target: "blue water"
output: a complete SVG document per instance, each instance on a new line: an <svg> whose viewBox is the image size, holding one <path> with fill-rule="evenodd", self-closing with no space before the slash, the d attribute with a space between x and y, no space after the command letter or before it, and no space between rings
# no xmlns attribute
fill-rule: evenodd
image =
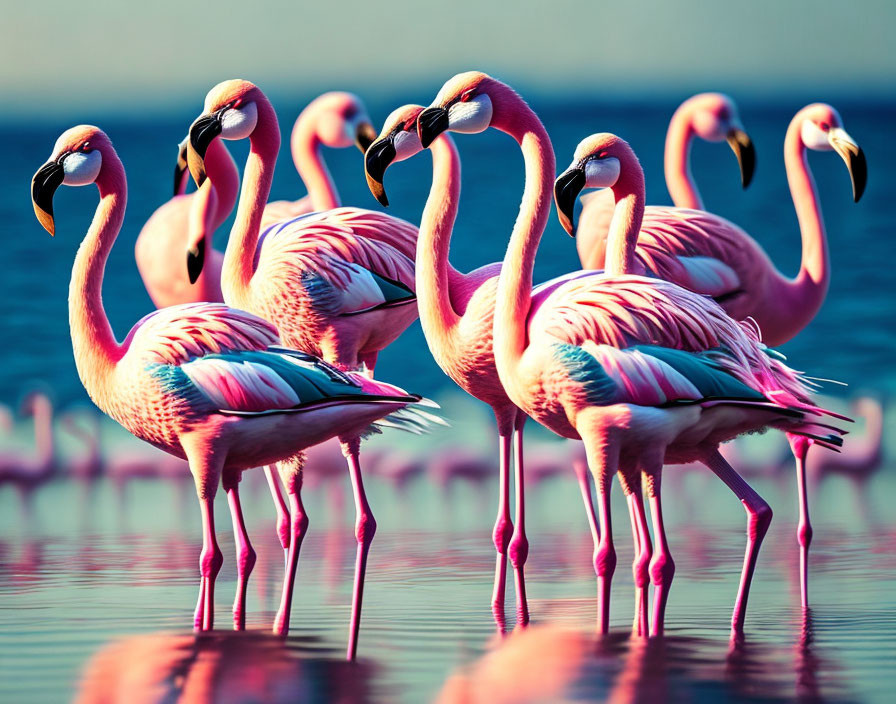
<svg viewBox="0 0 896 704"><path fill-rule="evenodd" d="M889 264L896 256L890 211L896 176L888 166L896 159L896 144L888 137L896 114L896 106L839 104L846 128L866 151L869 167L868 188L860 204L853 204L846 167L835 153L812 154L810 160L818 184L830 241L834 272L828 301L813 323L784 349L796 367L848 383L854 389L896 390L896 377L891 362L896 332L896 313ZM30 178L47 157L58 134L72 124L47 125L9 124L5 170L0 178L0 208L6 264L0 287L0 318L6 340L0 382L0 400L15 400L27 380L45 379L63 403L85 398L75 375L68 336L66 302L71 261L98 201L95 189L60 188L56 194L57 236L52 241L35 220L29 198ZM782 149L785 127L800 104L774 106L742 104L740 114L758 149L758 163L753 185L742 193L735 159L726 145L695 144L692 165L708 207L741 225L759 241L782 271L795 275L799 265L799 233L784 174ZM181 114L152 115L152 121L102 122L124 162L129 182L128 214L105 274L105 305L115 331L122 338L133 323L153 308L136 271L132 248L141 227L155 209L170 196L170 177L175 149L199 106L185 106ZM463 193L452 255L454 264L465 270L502 258L519 203L523 177L520 150L509 137L491 130L484 135L458 137L464 169ZM609 105L553 101L532 103L551 134L560 168L566 167L580 138L597 131L613 131L628 139L640 157L647 176L648 202L668 203L662 175L662 145L673 104ZM452 386L429 356L417 323L398 342L381 354L377 375L429 396ZM426 154L392 167L385 178L393 213L417 223L430 185L431 161ZM367 190L360 154L354 150L325 153L345 204L380 208ZM578 268L574 244L552 216L538 254L536 281ZM296 198L304 194L284 144L271 198ZM429 101L430 95L406 95L388 103L368 106L375 122L400 103ZM294 110L280 109L284 134L304 100L296 97ZM240 142L234 149L240 164L246 156L246 146ZM227 225L215 237L219 249L226 243Z"/></svg>
<svg viewBox="0 0 896 704"><path fill-rule="evenodd" d="M282 576L282 557L273 532L273 514L261 476L248 475L243 500L259 562L250 584L248 634L226 632L235 577L227 508L219 501L218 534L226 558L218 589L217 633L196 638L189 632L201 533L191 483L141 480L122 488L106 478L88 487L63 478L43 486L24 502L13 488L0 486L0 701L205 701L433 701L592 701L889 701L896 644L894 465L890 458L868 486L857 489L843 479L830 480L813 493L812 614L801 615L796 581L795 494L791 475L754 484L776 511L757 572L744 644L730 646L727 629L743 552L743 510L719 483L689 476L666 490L667 523L677 568L663 641L646 646L627 637L631 619L630 543L624 504L616 491L614 510L619 555L609 640L592 639L595 611L590 539L573 482L555 479L529 492L529 595L535 628L498 639L489 607L494 556L490 535L496 497L493 479L441 489L419 477L404 495L373 477L369 491L380 528L372 549L359 664L343 663L354 550L345 477L306 492L311 528L302 555L290 637L285 642L268 636ZM834 153L811 155L828 229L834 269L829 299L813 323L784 349L795 367L850 384L828 389L835 396L896 392L893 364L896 318L889 267L896 255L891 217L896 147L890 137L896 105L838 104L846 128L866 151L870 176L863 201L853 205L846 167ZM58 234L52 239L38 226L31 209L28 185L66 124L7 124L0 197L6 264L0 284L0 402L13 405L28 386L40 379L62 408L86 400L71 359L66 302L71 261L97 204L96 189L59 188L55 201ZM781 158L784 129L799 104L743 103L741 116L759 151L754 185L742 193L734 158L726 146L695 144L692 163L707 205L753 233L784 272L797 272L800 240ZM129 180L128 216L105 273L105 306L119 338L152 307L133 264L134 239L151 212L169 196L172 157L199 104L168 114L101 122L123 159ZM452 259L463 270L502 258L522 190L522 163L516 144L503 134L458 137L465 181ZM649 202L668 202L662 179L662 143L673 104L594 104L556 99L532 101L552 136L561 169L582 136L611 130L631 141L646 170ZM481 407L455 400L452 384L433 363L417 324L379 358L378 377L443 401L454 427L419 444L397 435L377 439L382 445L418 452L427 465L436 446L491 448L489 417ZM424 155L389 169L385 183L396 215L417 221L430 185L430 159ZM345 203L379 209L366 188L357 151L325 154ZM576 268L575 246L552 218L538 257L537 281ZM271 199L303 195L284 146ZM368 105L376 121L398 104L431 99L426 93ZM284 132L309 95L280 104ZM242 143L233 150L241 163L247 151ZM17 432L19 446L27 442L28 427Z"/></svg>

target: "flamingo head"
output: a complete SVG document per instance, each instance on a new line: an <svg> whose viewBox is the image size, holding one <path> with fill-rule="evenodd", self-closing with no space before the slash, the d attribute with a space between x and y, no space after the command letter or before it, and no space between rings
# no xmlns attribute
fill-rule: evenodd
<svg viewBox="0 0 896 704"><path fill-rule="evenodd" d="M479 133L500 122L500 108L506 93L514 94L511 88L482 72L473 71L458 74L444 84L431 106L424 110L418 118L418 133L423 147L427 148L438 135L446 131L465 133Z"/></svg>
<svg viewBox="0 0 896 704"><path fill-rule="evenodd" d="M199 187L206 180L206 173L204 160L210 144L217 136L229 140L241 140L252 136L258 123L259 115L259 104L268 105L266 98L259 88L248 81L236 79L222 82L210 90L205 99L204 111L193 123L190 128L187 155L188 166L193 178Z"/></svg>
<svg viewBox="0 0 896 704"><path fill-rule="evenodd" d="M737 158L740 168L743 188L747 188L752 179L756 163L756 154L752 140L746 132L740 119L737 107L732 99L725 94L712 92L698 94L686 101L681 107L689 113L689 123L695 134L701 139L711 142L727 141Z"/></svg>
<svg viewBox="0 0 896 704"><path fill-rule="evenodd" d="M365 173L368 185L375 198L384 206L388 206L388 199L384 190L383 181L385 172L392 163L408 159L424 149L418 134L418 118L424 109L418 105L405 105L393 111L387 118L379 135L368 147L365 157Z"/></svg>
<svg viewBox="0 0 896 704"><path fill-rule="evenodd" d="M39 222L53 236L55 232L55 224L53 212L53 196L59 185L82 186L96 182L102 168L104 156L116 156L111 142L101 129L89 125L82 125L67 130L57 140L49 160L37 171L32 181L32 201L35 213Z"/></svg>
<svg viewBox="0 0 896 704"><path fill-rule="evenodd" d="M799 111L793 120L799 125L801 141L806 148L816 151L836 151L845 162L851 179L854 201L858 202L864 191L867 181L867 164L863 151L855 141L843 128L839 113L832 106L821 103L814 103Z"/></svg>
<svg viewBox="0 0 896 704"><path fill-rule="evenodd" d="M335 91L323 94L310 103L303 114L310 114L314 120L315 134L322 144L331 148L347 148L354 145L364 153L376 137L376 131L371 121L365 106L358 96L347 92Z"/></svg>
<svg viewBox="0 0 896 704"><path fill-rule="evenodd" d="M189 134L178 144L178 151L174 174L174 184L173 195L176 196L184 194L187 186L188 166L188 156Z"/></svg>
<svg viewBox="0 0 896 704"><path fill-rule="evenodd" d="M634 179L640 179L640 187L643 188L643 174L636 156L628 143L615 135L608 133L598 133L586 138L580 142L575 151L571 165L555 180L554 195L561 224L568 234L575 237L574 209L579 193L586 188L615 188ZM637 185L629 182L628 187Z"/></svg>

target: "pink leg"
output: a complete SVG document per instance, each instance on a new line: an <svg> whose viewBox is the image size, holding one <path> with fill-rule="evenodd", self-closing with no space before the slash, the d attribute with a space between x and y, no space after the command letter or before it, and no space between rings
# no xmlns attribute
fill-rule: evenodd
<svg viewBox="0 0 896 704"><path fill-rule="evenodd" d="M648 589L650 581L650 564L652 556L652 547L643 498L639 487L628 496L630 514L632 523L635 546L635 558L633 564L633 573L635 589L635 620L633 626L633 633L640 636L647 636L649 632L649 610Z"/></svg>
<svg viewBox="0 0 896 704"><path fill-rule="evenodd" d="M582 427L580 432L585 445L589 468L593 475L597 492L600 542L594 553L594 565L597 578L598 603L597 618L597 629L599 634L604 635L609 631L610 586L616 565L616 555L613 543L610 507L610 489L613 476L617 473L619 461L619 447L606 429L600 416L593 419L583 418L583 425L593 423L593 428Z"/></svg>
<svg viewBox="0 0 896 704"><path fill-rule="evenodd" d="M508 553L512 565L514 569L517 598L517 625L527 625L529 621L529 615L525 584L524 566L528 556L528 542L525 532L525 496L524 473L523 438L523 428L526 416L520 412L517 419L515 434L515 489L516 511L514 532L510 542Z"/></svg>
<svg viewBox="0 0 896 704"><path fill-rule="evenodd" d="M203 546L200 556L200 585L199 598L196 611L194 615L194 629L204 631L213 630L214 612L214 590L215 580L223 563L223 555L216 541L214 523L213 502L214 494L200 499L200 503L203 525Z"/></svg>
<svg viewBox="0 0 896 704"><path fill-rule="evenodd" d="M742 573L732 621L732 627L735 633L742 633L750 587L760 547L772 519L772 509L740 476L727 462L717 450L705 459L705 463L738 497L744 505L748 515L747 534L747 545Z"/></svg>
<svg viewBox="0 0 896 704"><path fill-rule="evenodd" d="M616 564L616 554L613 542L610 509L610 489L612 473L605 477L595 477L598 492L598 507L601 538L598 549L594 555L594 563L598 586L598 632L603 635L608 633L609 627L610 587Z"/></svg>
<svg viewBox="0 0 896 704"><path fill-rule="evenodd" d="M356 438L348 441L343 441L343 453L347 456L355 502L356 514L355 535L358 544L353 591L351 620L347 653L348 660L354 660L356 656L360 626L363 593L369 549L376 531L376 522L366 496L364 489L359 460L360 441Z"/></svg>
<svg viewBox="0 0 896 704"><path fill-rule="evenodd" d="M806 460L807 454L814 441L810 439L796 435L788 435L789 442L796 461L796 468L799 503L799 520L797 536L800 549L800 582L801 604L803 609L808 608L808 554L813 532L809 517L809 512L807 491Z"/></svg>
<svg viewBox="0 0 896 704"><path fill-rule="evenodd" d="M649 563L649 572L654 585L654 613L650 636L663 636L665 610L675 569L665 532L660 495L660 488L662 467L661 460L650 466L644 468L647 482L647 490L653 524L656 549Z"/></svg>
<svg viewBox="0 0 896 704"><path fill-rule="evenodd" d="M499 633L504 631L504 617L505 589L507 565L507 553L514 528L510 514L509 484L510 480L510 469L511 435L506 434L499 434L499 457L500 461L499 472L499 503L497 517L493 532L493 540L496 550L496 560L492 607Z"/></svg>
<svg viewBox="0 0 896 704"><path fill-rule="evenodd" d="M237 562L238 578L236 595L233 607L234 626L235 630L244 630L246 617L245 612L245 604L249 577L256 561L256 554L250 543L242 513L237 484L227 489L227 497L232 519L237 556Z"/></svg>
<svg viewBox="0 0 896 704"><path fill-rule="evenodd" d="M289 538L289 546L281 602L280 606L275 618L273 632L278 635L287 635L289 628L289 624L295 579L301 546L309 524L301 498L302 476L301 467L287 478L286 483L291 516L290 521L291 534Z"/></svg>
<svg viewBox="0 0 896 704"><path fill-rule="evenodd" d="M598 549L600 540L600 531L593 501L590 482L587 470L587 465L583 462L576 461L574 464L574 469L584 504L595 551Z"/></svg>
<svg viewBox="0 0 896 704"><path fill-rule="evenodd" d="M288 552L290 541L290 518L289 509L282 495L275 465L265 465L264 472L268 482L277 514L277 534L284 551L285 558L288 559Z"/></svg>

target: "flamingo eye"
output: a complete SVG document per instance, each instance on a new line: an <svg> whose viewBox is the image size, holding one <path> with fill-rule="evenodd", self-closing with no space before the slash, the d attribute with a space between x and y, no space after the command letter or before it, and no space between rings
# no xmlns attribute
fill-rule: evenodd
<svg viewBox="0 0 896 704"><path fill-rule="evenodd" d="M470 89L461 94L460 98L460 102L469 102L473 98L475 93L475 89Z"/></svg>
<svg viewBox="0 0 896 704"><path fill-rule="evenodd" d="M242 99L237 99L232 102L231 106L232 110L237 108L243 103Z"/></svg>
<svg viewBox="0 0 896 704"><path fill-rule="evenodd" d="M90 142L88 141L81 146L80 151L85 153L89 151Z"/></svg>
<svg viewBox="0 0 896 704"><path fill-rule="evenodd" d="M830 130L830 126L828 122L823 122L819 124L820 129L824 132L828 132Z"/></svg>

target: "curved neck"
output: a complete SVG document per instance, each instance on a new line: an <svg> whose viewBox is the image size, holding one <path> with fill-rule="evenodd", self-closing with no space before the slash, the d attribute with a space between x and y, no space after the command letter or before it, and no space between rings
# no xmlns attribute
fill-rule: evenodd
<svg viewBox="0 0 896 704"><path fill-rule="evenodd" d="M525 166L525 185L519 213L512 232L499 279L496 296L494 336L495 360L504 382L514 364L519 360L527 345L527 319L531 303L532 280L535 256L550 213L555 166L555 157L547 132L536 115L521 98L513 94L505 99L505 109L509 108L507 116L498 127L511 135L520 144Z"/></svg>
<svg viewBox="0 0 896 704"><path fill-rule="evenodd" d="M645 194L645 186L643 172L637 160L633 157L630 162L622 165L619 179L612 189L616 202L608 233L605 266L606 275L617 276L636 273L635 256L636 247L644 212Z"/></svg>
<svg viewBox="0 0 896 704"><path fill-rule="evenodd" d="M213 211L215 216L211 219L211 229L208 234L212 235L223 223L234 209L239 188L239 174L236 164L224 143L222 139L215 139L209 146L205 161L208 180L212 182L215 191L217 202Z"/></svg>
<svg viewBox="0 0 896 704"><path fill-rule="evenodd" d="M92 222L75 258L69 292L69 319L75 362L80 379L91 398L103 411L107 409L108 380L122 354L122 350L115 338L104 309L102 299L102 287L105 264L123 221L127 198L127 189L123 165L113 154L105 153L102 170L96 181L101 198Z"/></svg>
<svg viewBox="0 0 896 704"><path fill-rule="evenodd" d="M299 175L306 187L314 211L323 211L340 207L340 198L330 173L322 157L322 144L317 134L317 112L306 108L295 122L291 137L291 149L294 162Z"/></svg>
<svg viewBox="0 0 896 704"><path fill-rule="evenodd" d="M785 140L784 150L786 173L799 224L802 244L801 263L799 272L793 281L780 276L778 283L779 291L778 302L786 304L791 321L789 325L796 332L809 322L821 306L828 290L830 278L829 256L823 219L814 180L808 166L806 150L800 135L802 120L799 114L790 124Z"/></svg>
<svg viewBox="0 0 896 704"><path fill-rule="evenodd" d="M664 166L666 185L675 206L703 210L704 206L690 168L690 148L695 134L691 123L692 113L689 104L685 103L678 108L670 120L665 143Z"/></svg>
<svg viewBox="0 0 896 704"><path fill-rule="evenodd" d="M425 335L431 347L439 347L447 344L460 318L454 309L448 294L451 289L449 255L451 234L457 216L461 177L459 156L455 144L448 134L443 134L430 146L433 162L433 181L421 219L416 250L416 268L417 272L416 291L419 315Z"/></svg>
<svg viewBox="0 0 896 704"><path fill-rule="evenodd" d="M246 307L249 296L249 287L254 271L255 255L259 237L263 209L269 197L277 155L280 145L280 135L275 113L269 102L258 98L258 118L257 125L250 139L250 151L247 158L237 212L225 252L222 269L221 285L225 300L231 305Z"/></svg>

